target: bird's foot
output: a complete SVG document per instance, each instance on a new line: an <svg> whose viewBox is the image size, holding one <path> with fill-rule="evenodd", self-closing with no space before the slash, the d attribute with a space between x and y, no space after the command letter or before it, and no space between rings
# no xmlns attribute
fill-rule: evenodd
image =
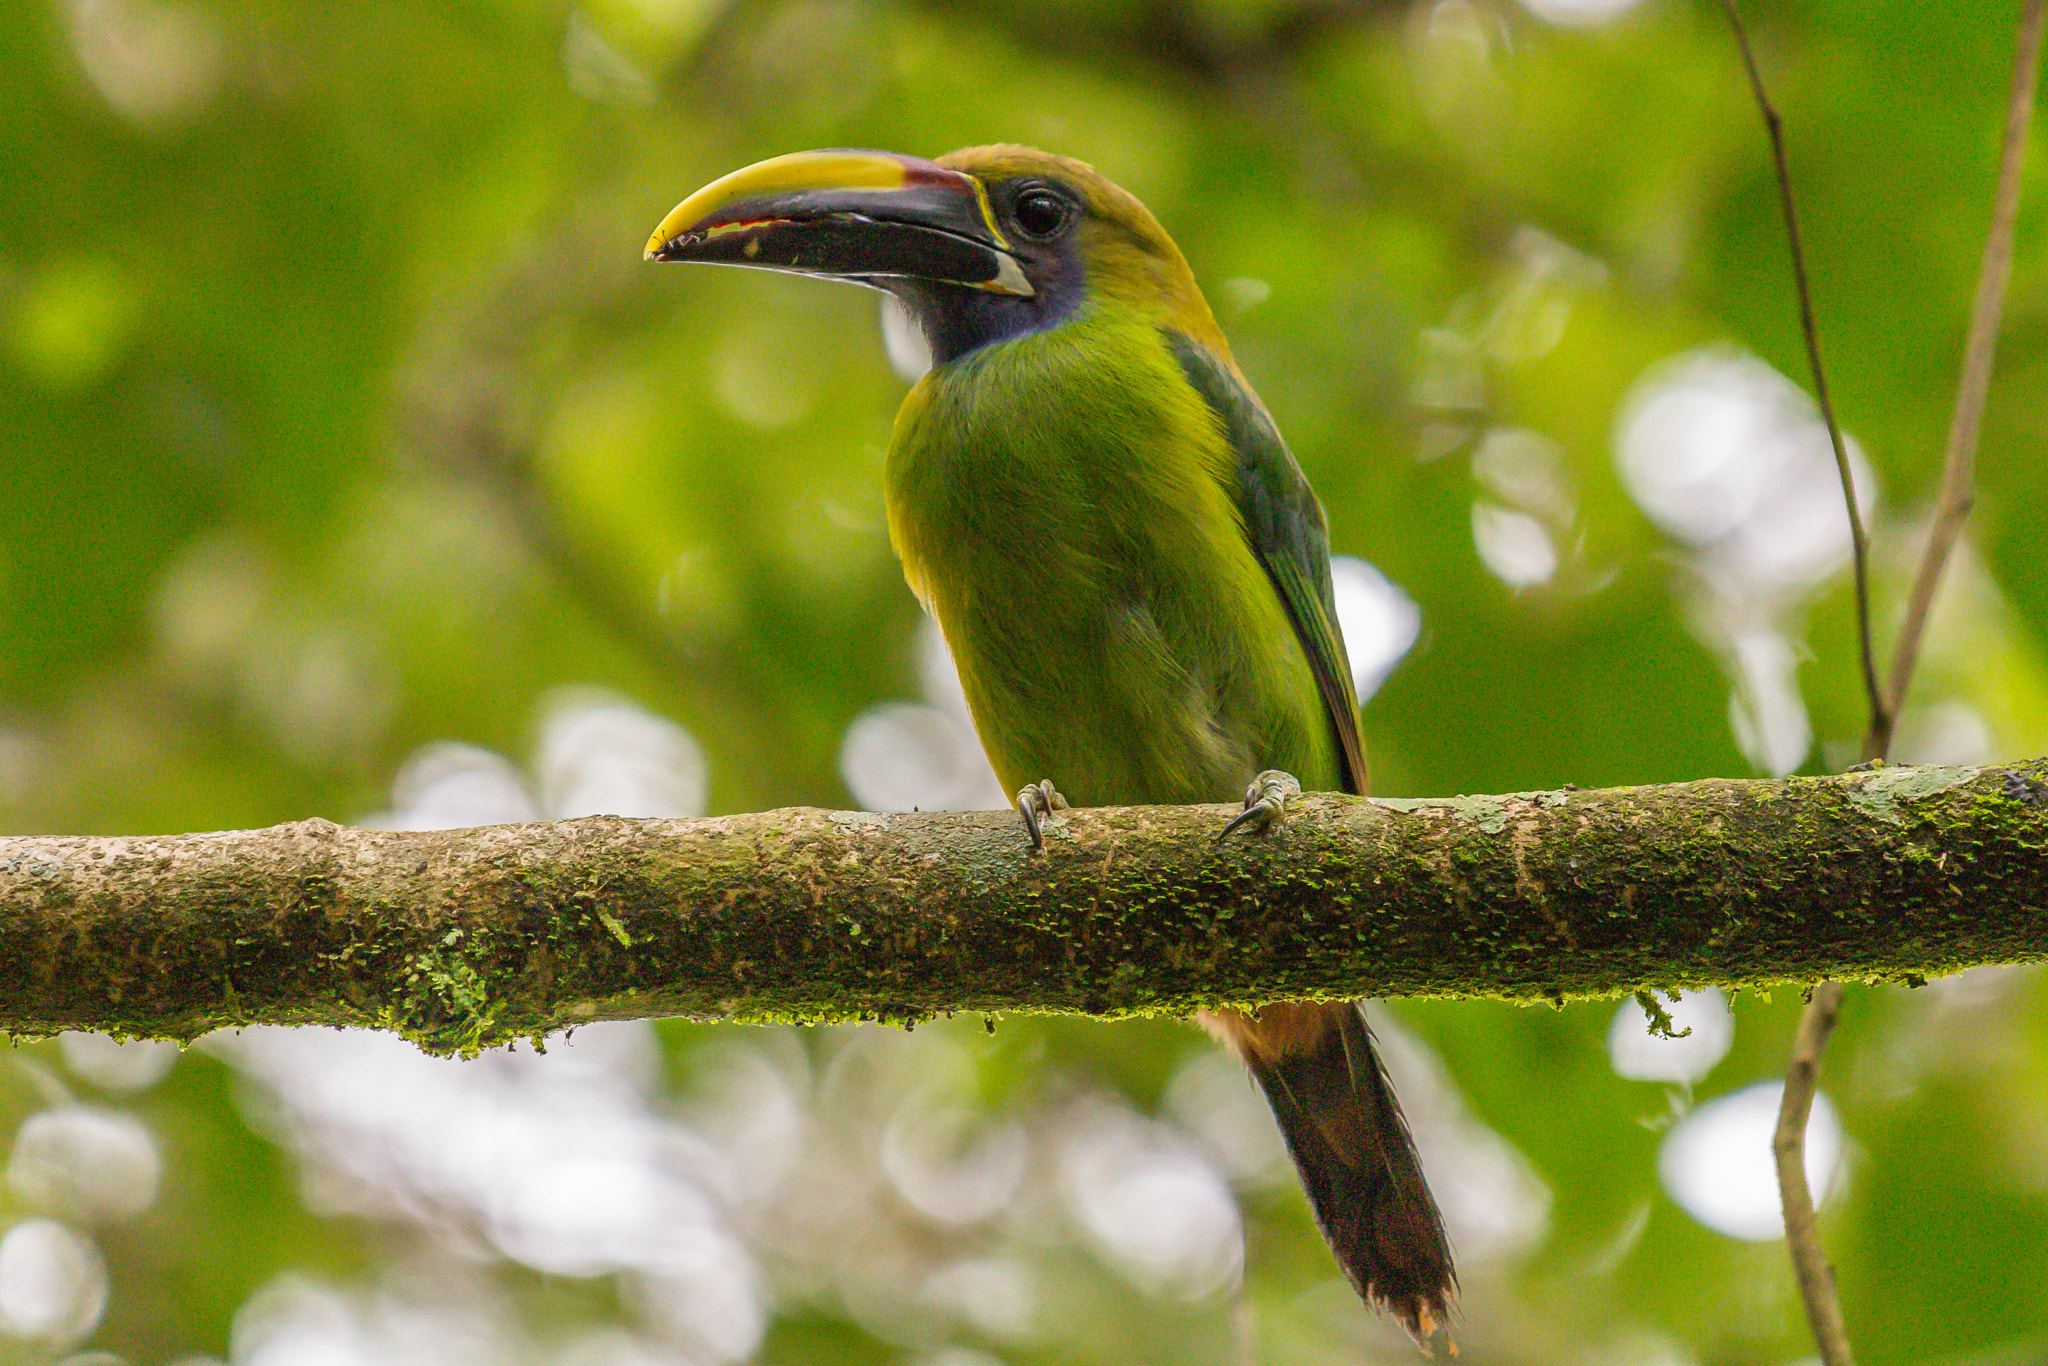
<svg viewBox="0 0 2048 1366"><path fill-rule="evenodd" d="M1021 788L1013 800L1035 849L1042 850L1045 846L1043 822L1052 812L1069 808L1069 803L1058 791L1049 778Z"/></svg>
<svg viewBox="0 0 2048 1366"><path fill-rule="evenodd" d="M1265 770L1257 775L1247 789L1244 800L1244 809L1224 826L1217 838L1218 844L1241 828L1250 827L1261 832L1270 832L1286 820L1288 802L1302 793L1301 785L1295 777L1281 770Z"/></svg>

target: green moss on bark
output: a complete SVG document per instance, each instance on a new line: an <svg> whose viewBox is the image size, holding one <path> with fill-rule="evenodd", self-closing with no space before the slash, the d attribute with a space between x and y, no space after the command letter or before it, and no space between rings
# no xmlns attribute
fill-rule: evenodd
<svg viewBox="0 0 2048 1366"><path fill-rule="evenodd" d="M144 839L0 840L0 1029L26 1035L73 1027L179 1039L234 1023L317 1023L391 1028L434 1052L459 1053L596 1019L665 1014L762 1020L923 1019L961 1009L1183 1014L1199 1006L1301 996L1424 994L1548 1001L1714 983L1752 987L1831 976L1910 981L1972 965L2048 957L2048 784L2039 767L1895 770L1827 778L1417 800L1309 799L1275 836L1214 843L1222 808L1128 808L1067 812L1034 854L1009 813L898 816L793 810L692 822L589 820L468 831L362 832L313 821L261 831Z"/></svg>

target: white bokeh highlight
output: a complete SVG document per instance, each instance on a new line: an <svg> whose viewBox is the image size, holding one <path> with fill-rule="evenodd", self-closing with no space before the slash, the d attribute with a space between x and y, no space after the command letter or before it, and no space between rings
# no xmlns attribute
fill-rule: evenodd
<svg viewBox="0 0 2048 1366"><path fill-rule="evenodd" d="M1729 724L1738 746L1756 767L1774 775L1788 774L1802 763L1814 743L1811 721L1796 679L1800 656L1790 638L1773 630L1735 632L1725 642L1727 670L1731 681L1728 709Z"/></svg>
<svg viewBox="0 0 2048 1366"><path fill-rule="evenodd" d="M1591 27L1612 21L1635 7L1641 0L1521 0L1526 9L1538 17L1559 27Z"/></svg>
<svg viewBox="0 0 2048 1366"><path fill-rule="evenodd" d="M165 3L161 0L72 0L67 6L73 52L93 87L118 114L145 131L161 135L172 133L196 119L214 99L226 73L226 42L221 21L208 7L189 3Z"/></svg>
<svg viewBox="0 0 2048 1366"><path fill-rule="evenodd" d="M1371 697L1418 640L1421 629L1421 609L1402 589L1371 563L1353 556L1333 556L1330 564L1336 613L1350 663L1356 693L1361 704Z"/></svg>
<svg viewBox="0 0 2048 1366"><path fill-rule="evenodd" d="M1175 1072L1164 1095L1164 1109L1190 1134L1202 1142L1215 1164L1236 1183L1257 1187L1285 1184L1294 1180L1292 1163L1271 1112L1243 1064L1231 1054L1212 1046L1192 1050Z"/></svg>
<svg viewBox="0 0 2048 1366"><path fill-rule="evenodd" d="M1074 1218L1106 1260L1142 1291L1194 1302L1237 1284L1243 1265L1243 1232L1235 1199L1220 1174L1176 1128L1148 1119L1103 1096L1095 1096L1072 1108L1059 1149L1059 1179Z"/></svg>
<svg viewBox="0 0 2048 1366"><path fill-rule="evenodd" d="M604 814L626 817L687 818L699 815L706 809L707 765L700 746L688 732L672 721L599 689L570 689L554 693L542 704L545 714L535 760L542 807L552 819Z"/></svg>
<svg viewBox="0 0 2048 1366"><path fill-rule="evenodd" d="M7 1169L8 1184L20 1198L34 1208L84 1224L120 1223L136 1218L155 1202L163 1166L155 1139L147 1127L131 1113L71 1103L33 1113L18 1130Z"/></svg>
<svg viewBox="0 0 2048 1366"><path fill-rule="evenodd" d="M1565 454L1557 443L1530 428L1494 427L1484 432L1470 458L1474 477L1502 502L1531 513L1559 526L1569 525L1577 513L1577 500L1565 467Z"/></svg>
<svg viewBox="0 0 2048 1366"><path fill-rule="evenodd" d="M1038 1300L1036 1284L1028 1264L1016 1257L965 1257L934 1272L924 1283L922 1298L943 1308L985 1336L1004 1341L1022 1341L1029 1336Z"/></svg>
<svg viewBox="0 0 2048 1366"><path fill-rule="evenodd" d="M1475 549L1484 566L1510 588L1519 590L1551 583L1564 564L1561 544L1576 558L1580 536L1577 529L1578 501L1563 450L1555 441L1525 427L1492 427L1479 438L1470 457L1473 476L1487 493L1474 501L1470 516Z"/></svg>
<svg viewBox="0 0 2048 1366"><path fill-rule="evenodd" d="M1851 539L1831 443L1812 399L1765 362L1730 345L1715 345L1675 357L1647 370L1621 407L1614 457L1625 484L1646 515L1685 551L1691 624L1696 635L1720 656L1731 683L1729 715L1737 743L1755 768L1779 777L1802 765L1814 741L1796 674L1803 653L1795 638L1797 612L1811 595L1850 561ZM1862 515L1867 519L1876 497L1873 472L1854 439L1845 439Z"/></svg>
<svg viewBox="0 0 2048 1366"><path fill-rule="evenodd" d="M1951 700L1907 712L1900 719L1893 747L1894 758L1899 763L1956 766L1982 765L1991 761L1998 752L1990 724L1977 709L1961 701Z"/></svg>
<svg viewBox="0 0 2048 1366"><path fill-rule="evenodd" d="M1475 549L1488 570L1512 589L1532 587L1548 581L1557 570L1557 555L1545 525L1530 514L1514 511L1483 500L1474 503L1471 518Z"/></svg>
<svg viewBox="0 0 2048 1366"><path fill-rule="evenodd" d="M0 1330L13 1337L37 1339L65 1346L84 1338L96 1327L106 1306L108 1282L104 1259L90 1238L60 1222L45 1218L31 1218L15 1224L0 1239Z"/></svg>
<svg viewBox="0 0 2048 1366"><path fill-rule="evenodd" d="M840 773L861 809L883 811L954 811L1004 809L1010 804L977 738L958 671L936 622L927 616L920 621L915 646L922 701L890 701L867 709L850 725L840 750Z"/></svg>
<svg viewBox="0 0 2048 1366"><path fill-rule="evenodd" d="M911 1094L897 1109L882 1134L878 1157L883 1171L908 1204L938 1225L965 1226L983 1221L1005 1209L1016 1194L1026 1173L1028 1141L1023 1127L1014 1121L986 1122L980 1111L926 1091Z"/></svg>
<svg viewBox="0 0 2048 1366"><path fill-rule="evenodd" d="M1736 1238L1760 1242L1782 1237L1784 1230L1772 1143L1783 1092L1782 1083L1767 1081L1716 1099L1687 1114L1667 1134L1658 1157L1659 1177L1667 1193L1685 1211L1708 1228ZM1834 1183L1842 1150L1842 1129L1831 1100L1816 1092L1805 1134L1805 1171L1817 1206L1825 1199Z"/></svg>
<svg viewBox="0 0 2048 1366"><path fill-rule="evenodd" d="M1725 344L1688 353L1651 368L1623 403L1617 457L1624 480L1639 505L1669 536L1706 553L1708 572L1732 589L1804 590L1844 566L1852 548L1832 446L1815 405L1806 393L1760 359ZM1858 489L1859 510L1867 515L1874 500L1874 475L1855 440L1845 440Z"/></svg>
<svg viewBox="0 0 2048 1366"><path fill-rule="evenodd" d="M393 782L391 808L357 822L371 828L421 830L452 829L604 814L638 818L689 818L704 814L708 788L708 767L700 745L682 726L603 688L572 687L555 690L541 700L532 780L506 757L482 747L451 740L435 741L416 750L401 766Z"/></svg>
<svg viewBox="0 0 2048 1366"><path fill-rule="evenodd" d="M549 1274L579 1277L625 1272L668 1339L689 1347L709 1366L745 1360L765 1329L765 1307L753 1259L725 1222L730 1186L722 1156L702 1135L655 1112L650 1089L660 1059L651 1024L592 1025L551 1043L548 1055L497 1049L469 1062L429 1057L396 1037L364 1031L258 1028L212 1044L263 1089L250 1095L260 1122L305 1158L307 1203L325 1213L409 1219L453 1249L496 1254Z"/></svg>
<svg viewBox="0 0 2048 1366"><path fill-rule="evenodd" d="M401 766L393 782L393 808L359 823L376 828L419 830L457 829L540 820L540 810L520 773L508 760L492 751L457 741L436 741L414 752Z"/></svg>
<svg viewBox="0 0 2048 1366"><path fill-rule="evenodd" d="M876 705L861 713L849 727L841 746L840 769L860 808L878 811L955 811L998 808L1007 804L974 734L971 723L944 708L923 702L893 702Z"/></svg>
<svg viewBox="0 0 2048 1366"><path fill-rule="evenodd" d="M407 1295L384 1289L366 1293L351 1292L287 1272L260 1288L238 1311L233 1328L231 1356L235 1366L488 1366L522 1357L522 1344L511 1336L501 1306L488 1300L452 1304L442 1287L414 1284Z"/></svg>
<svg viewBox="0 0 2048 1366"><path fill-rule="evenodd" d="M127 1093L147 1090L164 1079L180 1057L179 1044L158 1040L121 1040L100 1032L67 1031L58 1036L59 1051L66 1067L74 1076L103 1091Z"/></svg>
<svg viewBox="0 0 2048 1366"><path fill-rule="evenodd" d="M1702 1079L1727 1053L1733 1041L1734 1019L1725 994L1717 987L1690 990L1665 1003L1675 1036L1666 1038L1651 1033L1648 1015L1634 998L1624 1001L1617 1010L1609 1030L1607 1046L1615 1073L1627 1079L1690 1085Z"/></svg>

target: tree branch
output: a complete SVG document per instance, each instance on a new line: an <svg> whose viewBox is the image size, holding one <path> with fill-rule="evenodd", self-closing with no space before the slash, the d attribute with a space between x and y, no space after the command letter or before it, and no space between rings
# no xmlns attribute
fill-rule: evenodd
<svg viewBox="0 0 2048 1366"><path fill-rule="evenodd" d="M1821 1055L1835 1026L1844 991L1839 982L1829 980L1816 985L1802 1014L1791 1053L1773 1145L1790 1254L1823 1366L1854 1366L1832 1269L1820 1245L1815 1208L1805 1171L1805 1133L1818 1080Z"/></svg>
<svg viewBox="0 0 2048 1366"><path fill-rule="evenodd" d="M2044 12L2043 0L2025 0L2019 29L1991 226L1984 249L1945 451L1942 484L1923 559L1917 573L1895 648L1882 727L1875 721L1865 743L1865 758L1883 758L1889 751L1891 728L1905 702L1931 606L1949 557L1974 502L1974 459L1992 374L1995 346L2013 259L2015 228L2043 36Z"/></svg>
<svg viewBox="0 0 2048 1366"><path fill-rule="evenodd" d="M1829 437L1843 494L1850 532L1861 669L1871 713L1870 734L1890 733L1893 722L1877 672L1871 622L1867 538L1855 494L1853 470L1832 402L1821 357L1814 307L1791 180L1781 117L1768 94L1734 0L1720 0L1735 39L1771 147L1802 332L1816 401Z"/></svg>
<svg viewBox="0 0 2048 1366"><path fill-rule="evenodd" d="M794 809L686 822L610 818L435 832L358 831L315 820L255 831L161 837L0 838L0 1028L21 1034L78 1028L181 1038L253 1022L392 1028L435 1051L463 1051L599 1019L675 1014L746 1019L921 1018L958 1009L1184 1013L1201 1003L1312 995L1444 994L1546 999L1705 984L1764 984L1840 975L1912 980L1977 964L2048 959L2048 761L2010 769L1891 768L1841 776L1420 800L1313 797L1277 836L1215 843L1222 807L1108 808L1067 813L1033 856L1011 813L881 815Z"/></svg>

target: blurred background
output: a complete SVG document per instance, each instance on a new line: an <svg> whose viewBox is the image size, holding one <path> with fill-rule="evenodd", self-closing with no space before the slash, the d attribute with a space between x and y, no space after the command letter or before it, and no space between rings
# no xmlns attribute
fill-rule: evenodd
<svg viewBox="0 0 2048 1366"><path fill-rule="evenodd" d="M1839 769L1863 727L1840 500L1807 390L1767 149L1719 8L1676 0L768 0L18 0L0 30L0 332L0 832L129 833L252 827L308 816L418 828L590 813L691 815L791 805L960 808L996 803L950 669L891 561L878 492L887 427L917 358L887 341L873 294L762 274L642 265L645 234L690 189L764 155L837 144L920 153L1018 139L1089 159L1144 198L1177 237L1328 509L1378 792L1420 795ZM1415 1359L1337 1280L1254 1090L1187 1025L1006 1016L896 1030L621 1023L455 1063L369 1033L255 1030L176 1048L77 1035L14 1048L0 1066L0 1361L91 1363L1023 1366L1027 1363L1317 1363ZM1799 993L1680 1001L1681 1040L1651 1040L1637 1005L1403 1001L1373 1008L1461 1256L1466 1361L1789 1364L1811 1355L1775 1219L1764 1137ZM1924 528L1991 191L2017 5L1758 0L1749 16L1766 75L1787 117L1826 350L1874 525L1879 632L1887 639ZM1813 1129L1813 1168L1855 1344L1866 1363L2048 1361L2048 990L2040 973L1989 969L1909 990L1852 990ZM2048 158L2035 158L1982 456L1982 499L1937 616L1896 756L1965 763L2048 752L2048 507L2037 456L2048 408Z"/></svg>

